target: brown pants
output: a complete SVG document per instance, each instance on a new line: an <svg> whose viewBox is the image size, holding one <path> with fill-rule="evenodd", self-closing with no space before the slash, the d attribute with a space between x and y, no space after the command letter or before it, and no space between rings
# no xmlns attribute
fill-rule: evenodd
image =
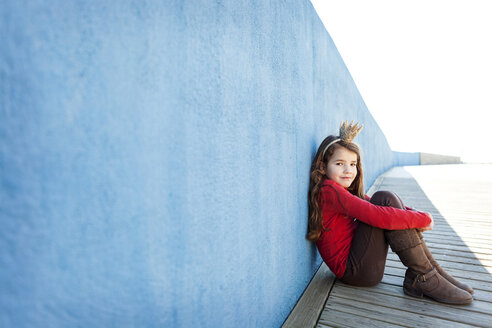
<svg viewBox="0 0 492 328"><path fill-rule="evenodd" d="M355 231L344 275L340 280L347 284L357 286L373 286L379 283L383 277L388 249L388 243L385 237L385 230L368 225L358 220L358 226ZM405 208L400 198L395 193L387 191L377 191L371 198L370 202L375 205L388 206L401 209Z"/></svg>

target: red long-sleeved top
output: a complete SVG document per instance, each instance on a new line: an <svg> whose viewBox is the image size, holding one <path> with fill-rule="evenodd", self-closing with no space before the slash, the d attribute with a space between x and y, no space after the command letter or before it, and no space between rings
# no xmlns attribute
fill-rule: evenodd
<svg viewBox="0 0 492 328"><path fill-rule="evenodd" d="M333 273L339 278L343 276L346 269L347 260L350 250L354 233L358 223L355 219L364 222L369 225L388 230L396 230L416 228L423 228L431 224L431 220L424 212L404 210L388 207L374 205L352 194L342 186L332 180L326 179L320 191L320 207L322 214L322 221L325 229L316 244L321 257Z"/></svg>

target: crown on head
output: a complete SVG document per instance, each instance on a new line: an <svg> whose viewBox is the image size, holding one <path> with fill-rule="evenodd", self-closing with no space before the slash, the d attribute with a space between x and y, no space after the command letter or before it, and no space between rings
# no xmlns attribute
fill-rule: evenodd
<svg viewBox="0 0 492 328"><path fill-rule="evenodd" d="M323 151L323 156L328 148L335 143L343 140L343 141L347 143L351 143L356 136L360 133L363 128L363 125L357 122L354 126L354 121L348 123L348 119L347 121L341 123L340 126L339 133L339 137L328 144Z"/></svg>
<svg viewBox="0 0 492 328"><path fill-rule="evenodd" d="M349 124L347 119L347 121L341 123L339 132L340 134L340 139L348 143L352 142L355 137L360 133L363 128L363 124L356 123L354 126L353 121Z"/></svg>

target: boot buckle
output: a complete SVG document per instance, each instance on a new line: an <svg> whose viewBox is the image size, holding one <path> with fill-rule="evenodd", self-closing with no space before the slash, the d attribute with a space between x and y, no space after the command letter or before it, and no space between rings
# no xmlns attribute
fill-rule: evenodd
<svg viewBox="0 0 492 328"><path fill-rule="evenodd" d="M426 280L425 274L417 274L413 280L412 287L415 288L417 284L418 283L425 282Z"/></svg>

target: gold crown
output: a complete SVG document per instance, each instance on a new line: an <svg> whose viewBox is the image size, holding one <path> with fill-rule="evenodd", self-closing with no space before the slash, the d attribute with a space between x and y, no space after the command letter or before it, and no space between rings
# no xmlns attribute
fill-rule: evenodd
<svg viewBox="0 0 492 328"><path fill-rule="evenodd" d="M353 140L360 132L363 128L363 125L358 123L357 122L354 126L353 121L350 123L348 123L348 119L347 121L341 123L340 126L339 133L340 133L338 138L329 143L324 149L322 153L323 158L324 157L326 150L332 145L340 141L343 141L347 143L351 143Z"/></svg>
<svg viewBox="0 0 492 328"><path fill-rule="evenodd" d="M363 124L356 123L354 126L354 120L350 123L348 123L348 119L347 121L341 123L340 126L340 139L348 143L352 142L355 137L360 133L363 128Z"/></svg>

